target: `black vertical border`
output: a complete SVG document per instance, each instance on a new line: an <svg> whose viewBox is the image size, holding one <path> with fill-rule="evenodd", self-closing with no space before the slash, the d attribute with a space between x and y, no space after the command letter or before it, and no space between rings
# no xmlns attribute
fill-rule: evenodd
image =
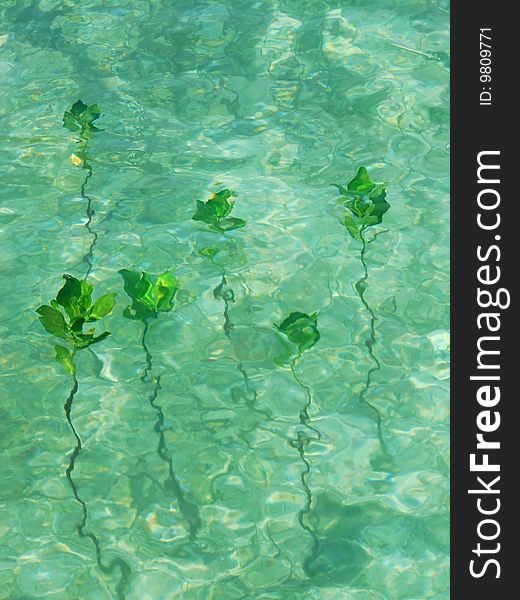
<svg viewBox="0 0 520 600"><path fill-rule="evenodd" d="M516 6L510 3L476 0L472 2L458 1L451 4L451 330L451 599L456 600L502 600L520 596L516 581L520 576L520 564L516 567L517 557L516 533L519 519L517 512L520 476L518 465L520 438L518 411L519 396L513 380L519 352L514 343L520 333L515 312L516 301L512 288L514 275L520 276L520 232L514 235L513 228L517 228L519 192L512 189L513 178L520 180L520 167L513 164L520 152L512 148L517 135L520 103L513 105L519 83L515 48L520 32L514 30ZM477 524L486 517L479 513L476 504L478 496L467 493L476 486L477 473L470 473L469 456L476 451L477 415L481 409L475 398L480 383L470 381L470 376L477 374L478 307L477 302L477 268L483 264L477 260L477 246L487 247L495 242L495 234L500 235L500 263L501 275L499 286L511 291L511 307L501 311L500 348L501 400L499 406L501 425L493 439L501 441L501 449L490 452L490 459L500 462L500 494L501 508L496 517L501 527L500 536L493 542L478 540ZM477 156L480 151L500 150L500 184L495 186L501 196L499 229L492 232L481 231L477 224L477 195L483 186L477 184ZM501 570L500 578L495 578L496 570L490 567L482 578L473 578L469 571L470 560L479 558L472 552L480 541L483 547L493 548L493 543L500 542L500 552L486 556L499 559ZM479 36L480 28L492 28L492 83L480 82L480 59ZM479 97L482 87L492 87L492 106L480 106Z"/></svg>

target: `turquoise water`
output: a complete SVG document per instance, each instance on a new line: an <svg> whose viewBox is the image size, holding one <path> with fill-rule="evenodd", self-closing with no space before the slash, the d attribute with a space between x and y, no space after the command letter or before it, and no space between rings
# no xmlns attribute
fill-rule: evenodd
<svg viewBox="0 0 520 600"><path fill-rule="evenodd" d="M315 599L447 599L449 595L448 316L449 14L447 1L189 1L0 0L1 273L0 534L0 599L162 600ZM78 387L70 418L82 444L80 451L63 409L73 382L53 356L56 340L40 326L35 309L55 297L65 272L82 279L88 272L97 294L118 291L117 306L96 330L112 332L106 340L76 354ZM366 253L341 224L336 183L346 185L363 164L376 182L386 181L390 211L367 234ZM143 323L122 316L128 302L118 269L173 270L180 285L173 310L151 321L143 343ZM246 226L223 235L192 219L196 203L224 187L238 193L232 215L247 220ZM87 148L92 177L77 162L78 136L62 127L63 114L78 99L99 105L103 114ZM320 340L295 360L295 347L273 326L295 311L317 314ZM205 249L219 249L212 261Z"/></svg>

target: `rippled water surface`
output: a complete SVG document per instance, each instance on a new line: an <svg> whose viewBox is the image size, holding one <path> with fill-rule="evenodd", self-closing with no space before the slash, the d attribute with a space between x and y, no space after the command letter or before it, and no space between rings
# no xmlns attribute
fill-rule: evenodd
<svg viewBox="0 0 520 600"><path fill-rule="evenodd" d="M447 2L431 0L169 0L0 0L0 224L1 230L0 599L159 600L448 599L448 589L448 258L448 69L449 16ZM54 297L66 272L82 278L88 272L97 294L118 291L118 304L103 326L113 335L76 355L78 386L70 416L82 445L80 452L63 410L73 381L54 359L55 339L43 330L34 310ZM364 164L375 181L387 181L390 210L367 235L366 253L338 221L338 194L332 183L346 184ZM143 344L143 323L122 316L128 303L118 269L173 270L181 284L174 310L150 322ZM248 225L222 235L191 219L197 202L226 186L238 194L233 213ZM77 100L99 104L103 114L87 148L92 178L75 158L77 136L62 126L63 113ZM317 313L320 341L294 361L295 347L274 327L293 311Z"/></svg>

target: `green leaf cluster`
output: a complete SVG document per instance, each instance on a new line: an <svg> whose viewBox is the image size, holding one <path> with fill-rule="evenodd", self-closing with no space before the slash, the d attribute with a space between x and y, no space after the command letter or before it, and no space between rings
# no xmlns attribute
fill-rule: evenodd
<svg viewBox="0 0 520 600"><path fill-rule="evenodd" d="M343 223L351 236L358 241L363 241L363 233L366 228L381 223L384 215L389 209L390 205L386 200L386 184L376 184L370 178L367 169L361 165L355 177L348 183L347 188L337 184L333 184L339 191L343 200L343 204L347 211L344 216Z"/></svg>
<svg viewBox="0 0 520 600"><path fill-rule="evenodd" d="M72 346L72 354L66 347L59 345L55 346L56 358L64 367L68 373L73 374L74 370L73 356L77 350L85 348L101 341L111 334L106 332L96 336L93 328L84 331L85 323L93 323L110 314L115 305L115 293L109 293L102 296L95 301L92 300L93 285L89 284L84 280L79 280L70 275L64 274L65 283L59 291L55 299L51 300L50 305L41 305L37 310L40 321L47 332L63 340Z"/></svg>
<svg viewBox="0 0 520 600"><path fill-rule="evenodd" d="M60 345L55 345L55 358L57 362L61 364L66 372L71 375L75 375L76 370L74 360L74 351L71 353L69 349L65 347Z"/></svg>
<svg viewBox="0 0 520 600"><path fill-rule="evenodd" d="M201 221L208 224L214 229L220 232L226 232L246 226L246 221L239 218L228 216L231 212L235 203L236 194L228 189L223 189L210 197L206 202L201 201L197 201L197 209L192 218L194 221Z"/></svg>
<svg viewBox="0 0 520 600"><path fill-rule="evenodd" d="M124 282L124 289L132 301L132 305L124 310L123 315L129 319L145 321L148 319L157 317L159 312L169 312L173 307L174 299L175 295L179 289L178 281L170 271L165 272L155 278L145 272L128 269L123 269L118 272L122 275Z"/></svg>
<svg viewBox="0 0 520 600"><path fill-rule="evenodd" d="M281 333L285 334L290 341L298 347L300 353L310 348L316 344L320 338L320 334L317 327L318 317L317 313L309 314L297 312L293 312L278 325L274 325Z"/></svg>
<svg viewBox="0 0 520 600"><path fill-rule="evenodd" d="M81 136L88 132L95 131L99 131L93 123L102 115L97 104L95 104L88 106L79 100L73 104L69 110L65 111L63 119L63 126L73 132L79 132Z"/></svg>
<svg viewBox="0 0 520 600"><path fill-rule="evenodd" d="M80 349L91 345L100 341L108 336L110 332L105 332L96 337L92 329L85 333L83 329L86 323L92 323L98 321L110 313L115 305L115 293L109 293L102 296L93 303L92 298L93 285L89 284L84 280L79 280L70 275L64 274L65 283L53 301L48 305L42 305L36 311L43 326L48 332L71 343L75 348Z"/></svg>

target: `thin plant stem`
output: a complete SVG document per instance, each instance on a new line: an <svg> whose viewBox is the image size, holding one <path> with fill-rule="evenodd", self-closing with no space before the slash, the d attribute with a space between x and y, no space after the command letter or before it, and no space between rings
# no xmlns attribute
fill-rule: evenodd
<svg viewBox="0 0 520 600"><path fill-rule="evenodd" d="M243 379L246 388L250 395L246 402L247 408L256 412L269 419L271 418L268 413L257 408L257 403L258 395L251 382L243 363L239 359L230 358L237 366L237 368ZM224 324L223 328L226 337L231 341L231 333L235 326L230 317L230 302L234 302L234 294L230 301L226 296L221 296L224 303L224 310L223 314L224 318ZM227 281L225 275L225 271L222 274L221 286L226 285ZM215 265L218 265L213 261Z"/></svg>
<svg viewBox="0 0 520 600"><path fill-rule="evenodd" d="M74 369L72 377L73 384L64 405L65 416L76 442L75 446L69 457L69 463L65 473L75 499L81 507L82 515L82 519L76 526L78 534L81 538L86 538L90 539L94 546L98 566L104 574L109 575L113 572L114 568L118 567L120 571L121 576L116 588L116 592L118 600L125 600L127 590L132 572L131 568L127 562L120 558L116 557L106 567L103 563L101 545L96 535L91 532L85 532L85 528L88 520L88 509L86 503L79 494L78 488L73 478L76 462L82 450L82 444L81 439L72 421L72 411L75 397L79 388L79 383ZM71 355L73 360L77 351L75 347Z"/></svg>
<svg viewBox="0 0 520 600"><path fill-rule="evenodd" d="M366 258L367 245L373 241L377 237L378 233L367 243L363 229L360 233L362 245L360 257L364 272L362 277L356 282L355 287L357 293L363 305L370 316L369 334L365 342L369 356L372 361L374 366L368 370L364 386L359 395L359 401L363 404L368 407L375 417L378 437L382 452L388 456L382 430L382 418L378 409L366 399L368 393L372 382L373 374L381 369L381 364L374 351L375 346L377 342L376 335L376 324L377 318L373 310L365 298L365 293L369 276L368 268Z"/></svg>
<svg viewBox="0 0 520 600"><path fill-rule="evenodd" d="M174 469L173 462L166 443L166 439L164 433L165 416L162 407L156 402L161 388L161 376L156 376L154 387L148 399L150 405L156 413L156 422L154 426L154 431L157 435L159 439L157 449L157 453L161 460L167 464L168 468L168 478L165 487L166 491L171 492L178 502L179 508L183 517L188 524L189 530L190 541L194 541L201 524L200 514L197 506L186 499L184 492L179 483ZM146 361L146 367L140 381L145 383L149 375L153 368L153 357L148 347L146 340L149 329L149 321L145 319L141 344L145 353Z"/></svg>
<svg viewBox="0 0 520 600"><path fill-rule="evenodd" d="M84 225L88 232L93 237L87 253L83 256L83 261L87 266L85 277L85 280L90 274L93 267L93 258L94 252L98 239L98 234L92 227L92 223L95 212L92 205L93 203L91 196L86 194L86 187L89 180L93 176L92 166L85 162L83 167L87 169L87 173L82 183L81 190L81 196L86 203L86 214L87 220Z"/></svg>
<svg viewBox="0 0 520 600"><path fill-rule="evenodd" d="M297 435L296 439L291 441L291 445L297 450L304 467L300 479L306 498L305 506L298 512L298 520L300 525L310 536L313 542L311 552L308 557L304 560L304 569L308 574L309 566L319 554L320 540L317 533L306 521L305 517L311 512L313 503L313 495L310 487L308 481L311 471L311 464L306 455L306 451L312 438L300 430ZM301 352L291 360L290 369L293 377L300 387L305 390L307 397L307 402L300 411L299 416L300 424L314 434L320 439L322 434L310 424L310 417L308 412L313 402L312 393L310 387L303 382L296 372L297 361L301 358Z"/></svg>

